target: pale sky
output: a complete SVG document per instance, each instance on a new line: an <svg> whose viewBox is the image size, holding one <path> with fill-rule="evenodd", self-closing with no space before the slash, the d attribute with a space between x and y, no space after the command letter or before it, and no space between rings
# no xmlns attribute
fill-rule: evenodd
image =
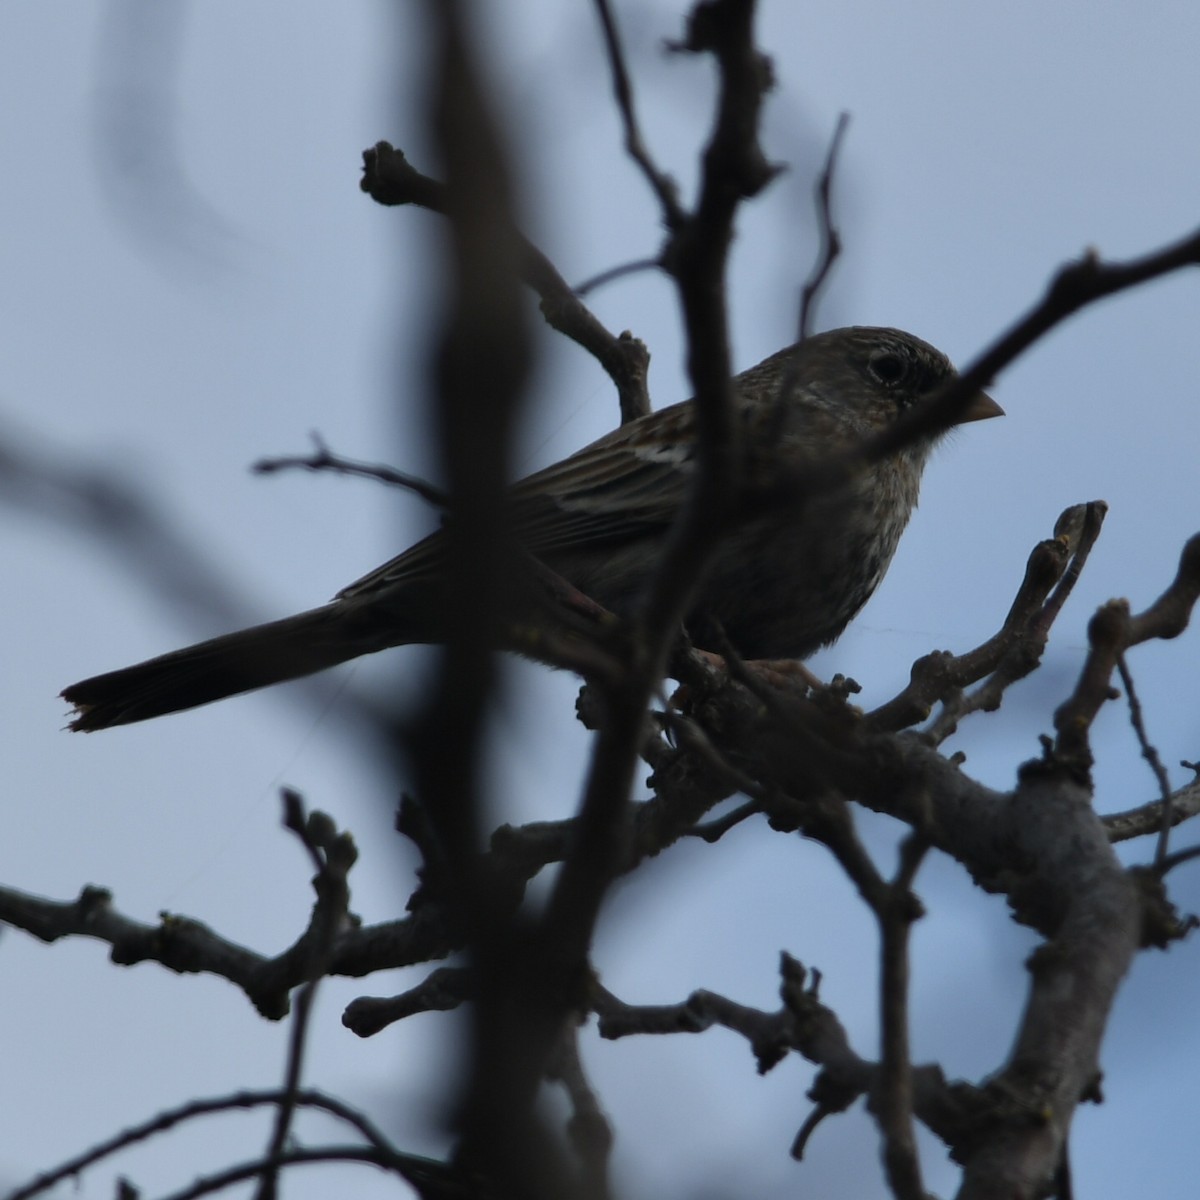
<svg viewBox="0 0 1200 1200"><path fill-rule="evenodd" d="M342 719L344 690L419 689L422 650L402 649L331 673L323 688L288 687L90 738L66 734L62 686L251 620L313 606L414 539L432 520L415 500L335 477L249 475L254 459L305 450L315 429L339 452L430 474L423 420L423 337L436 311L437 217L376 206L357 190L361 149L385 137L432 171L418 98L424 57L411 5L229 2L68 6L11 0L0 7L0 437L61 468L116 479L147 499L186 548L218 569L239 614L198 611L162 590L171 563L131 563L76 523L0 505L9 622L1 678L7 786L0 883L67 900L86 883L108 886L129 916L182 912L255 949L275 954L303 929L310 901L308 862L278 826L278 786L287 782L357 837L354 907L369 923L394 916L412 885L413 858L390 830L394 796ZM764 147L790 171L741 215L730 293L736 364L745 368L793 338L798 287L813 259L810 184L839 111L853 115L835 196L846 249L818 323L899 325L966 362L1039 297L1055 266L1089 248L1120 259L1186 234L1200 221L1200 8L1181 2L809 3L763 0L760 35L779 77L765 114ZM854 675L872 704L897 691L918 654L978 644L1003 620L1029 551L1068 503L1103 497L1111 507L1105 531L1037 675L948 745L989 785L1008 788L1080 669L1087 616L1113 594L1144 608L1172 578L1183 541L1199 528L1195 354L1200 289L1190 274L1106 302L1073 319L995 383L1007 418L962 430L931 462L919 510L884 586L841 642L812 665ZM125 1126L185 1100L279 1081L288 1027L265 1024L227 982L109 964L100 943L42 944L11 930L0 941L5 1017L0 1026L0 1187L16 1183ZM873 925L821 847L748 825L716 847L679 846L615 891L595 954L605 984L631 1003L674 1003L699 986L770 1008L782 948L824 972L823 992L864 1054L876 1049ZM858 1108L821 1126L802 1165L788 1159L813 1069L794 1056L761 1080L742 1040L714 1030L699 1037L587 1044L588 1067L617 1128L616 1181L628 1198L882 1195L875 1133ZM485 42L524 173L528 230L573 281L656 250L659 218L642 179L623 157L590 4L530 0L491 7ZM1194 1196L1200 1049L1196 946L1141 955L1119 999L1103 1054L1107 1103L1078 1110L1071 1147L1078 1196ZM971 1081L1001 1064L1023 1001L1031 937L947 859L931 857L916 884L931 913L915 931L913 1052ZM427 1014L360 1042L338 1020L350 998L412 987L423 970L324 987L307 1079L372 1112L405 1150L438 1150L436 1082L453 1072L455 1018ZM589 743L573 717L574 680L523 664L494 800L498 822L567 816L576 801ZM712 65L659 53L681 27L675 4L618 3L651 150L690 187L711 101ZM612 387L585 355L546 330L522 467L532 470L592 440L618 419ZM92 1172L60 1195L110 1197L118 1171L155 1196L265 1148L266 1122L241 1115L178 1132ZM1199 754L1196 632L1130 656L1151 733L1177 786ZM601 318L649 343L656 405L685 398L679 327L668 282L647 274L610 285L594 298ZM1122 810L1155 794L1120 704L1096 724L1098 807ZM291 1173L285 1197L397 1195L391 1181L364 1169ZM949 1195L958 1173L926 1138L926 1186ZM1200 908L1200 865L1172 876L1172 895L1184 910ZM895 828L880 818L863 826L887 868Z"/></svg>

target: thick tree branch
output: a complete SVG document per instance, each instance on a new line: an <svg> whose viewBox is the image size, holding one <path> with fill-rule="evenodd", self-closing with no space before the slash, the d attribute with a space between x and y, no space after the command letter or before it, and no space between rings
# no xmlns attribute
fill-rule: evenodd
<svg viewBox="0 0 1200 1200"><path fill-rule="evenodd" d="M628 832L628 797L644 736L646 708L662 676L666 658L696 579L704 566L729 493L736 490L736 451L728 409L729 365L724 306L724 269L736 204L766 181L752 171L763 80L756 70L761 60L752 43L753 3L743 0L719 0L696 6L689 30L689 49L713 52L720 68L721 93L715 127L706 149L700 197L695 210L673 235L666 260L678 283L688 337L689 369L695 391L698 426L698 466L688 500L668 540L644 604L633 623L630 667L627 678L603 690L604 721L597 736L578 821L578 841L562 865L542 926L543 946L565 969L559 984L574 1002L582 1004L586 993L587 957L602 898L621 866Z"/></svg>

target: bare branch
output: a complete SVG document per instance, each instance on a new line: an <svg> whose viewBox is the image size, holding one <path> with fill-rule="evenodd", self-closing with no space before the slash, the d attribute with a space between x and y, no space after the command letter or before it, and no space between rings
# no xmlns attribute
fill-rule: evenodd
<svg viewBox="0 0 1200 1200"><path fill-rule="evenodd" d="M587 956L602 898L627 856L629 793L645 733L645 712L664 672L667 656L694 585L714 547L712 535L737 484L737 453L728 400L730 367L724 304L724 273L734 214L742 197L753 194L769 176L757 144L757 123L765 81L763 62L752 41L752 0L716 0L696 7L689 29L688 49L714 53L720 69L721 92L715 125L706 148L700 196L695 212L673 233L665 259L678 285L688 336L688 365L694 389L698 426L697 469L687 503L674 526L633 627L631 665L627 678L604 690L604 721L596 739L578 823L578 843L563 863L541 929L543 951L559 962L560 988L573 997L586 978Z"/></svg>
<svg viewBox="0 0 1200 1200"><path fill-rule="evenodd" d="M551 262L534 244L520 234L514 234L522 250L522 270L525 281L541 298L541 311L549 325L591 353L611 377L618 391L623 422L650 412L647 388L648 352L644 344L627 332L614 337L588 309ZM448 207L445 185L417 171L399 150L382 141L363 153L364 173L360 188L382 206L414 204L445 215Z"/></svg>
<svg viewBox="0 0 1200 1200"><path fill-rule="evenodd" d="M575 286L574 291L578 296L583 297L611 282L644 271L661 269L662 264L659 258L644 258L621 264L598 273Z"/></svg>
<svg viewBox="0 0 1200 1200"><path fill-rule="evenodd" d="M1101 607L1091 620L1088 630L1090 649L1078 682L1071 697L1060 706L1055 715L1056 740L1053 752L1060 761L1085 774L1090 771L1092 763L1089 741L1090 728L1101 706L1115 696L1111 676L1126 648L1152 638L1173 639L1186 629L1194 606L1200 597L1200 534L1196 534L1184 546L1175 579L1156 601L1141 614L1132 617L1126 600L1113 600Z"/></svg>
<svg viewBox="0 0 1200 1200"><path fill-rule="evenodd" d="M927 718L936 702L944 703L943 711L925 736L930 743L937 746L953 733L962 717L978 711L991 711L999 707L1008 686L1031 673L1041 661L1051 627L1071 591L1098 536L1108 507L1101 500L1065 509L1056 523L1054 537L1037 545L1031 553L1022 582L999 632L975 649L959 656L937 650L915 662L909 683L903 691L867 716L870 730L897 731ZM962 696L962 689L990 674L990 678L969 696Z"/></svg>
<svg viewBox="0 0 1200 1200"><path fill-rule="evenodd" d="M867 463L879 462L920 438L939 433L955 425L977 395L1034 344L1070 316L1100 299L1131 289L1184 268L1200 264L1200 229L1183 239L1125 263L1103 263L1093 251L1061 268L1049 285L1042 300L1017 321L927 403L915 407L855 449L823 464L815 464L788 482L788 491L803 495L818 495L843 485Z"/></svg>
<svg viewBox="0 0 1200 1200"><path fill-rule="evenodd" d="M1131 619L1131 645L1152 639L1170 640L1180 635L1187 628L1194 607L1200 597L1200 533L1189 538L1182 551L1176 576L1169 587L1147 610Z"/></svg>
<svg viewBox="0 0 1200 1200"><path fill-rule="evenodd" d="M1165 875L1176 867L1200 858L1200 845L1195 845L1164 856L1156 861L1154 869L1158 875ZM1191 918L1194 928L1197 918Z"/></svg>
<svg viewBox="0 0 1200 1200"><path fill-rule="evenodd" d="M573 1107L566 1131L579 1163L578 1192L580 1200L607 1200L611 1193L609 1181L610 1158L614 1137L610 1123L585 1072L578 1045L578 1026L566 1026L547 1071L547 1079L561 1083Z"/></svg>
<svg viewBox="0 0 1200 1200"><path fill-rule="evenodd" d="M1155 853L1155 862L1161 864L1167 856L1170 830L1172 826L1172 795L1168 776L1157 751L1150 741L1145 727L1143 711L1124 652L1117 659L1117 668L1122 680L1130 713L1130 721L1137 737L1143 757L1149 765L1160 788L1162 811L1162 821Z"/></svg>
<svg viewBox="0 0 1200 1200"><path fill-rule="evenodd" d="M843 1111L865 1094L875 1103L880 1066L857 1055L838 1016L819 999L820 972L806 968L787 952L780 955L780 1009L768 1014L707 990L694 991L681 1005L628 1005L598 984L593 985L592 1008L598 1015L601 1037L615 1039L632 1035L698 1034L718 1025L741 1035L749 1043L760 1073L767 1073L793 1050L821 1068L808 1094L816 1106L794 1141L791 1153L801 1159L809 1137L823 1118ZM924 1123L952 1147L964 1144L989 1103L982 1092L966 1084L948 1085L938 1069L926 1066L912 1070L912 1105Z"/></svg>
<svg viewBox="0 0 1200 1200"><path fill-rule="evenodd" d="M486 1199L498 1195L473 1178L470 1191L459 1170L442 1163L409 1155L400 1155L373 1147L349 1146L326 1146L309 1149L293 1149L270 1159L253 1160L198 1179L188 1186L167 1196L163 1200L192 1200L224 1190L239 1182L248 1181L287 1166L337 1162L354 1162L376 1166L397 1174L412 1186L421 1200L461 1200L465 1194Z"/></svg>
<svg viewBox="0 0 1200 1200"><path fill-rule="evenodd" d="M435 507L445 509L449 508L449 498L443 490L417 477L381 464L370 464L341 457L332 453L318 433L314 432L310 435L314 444L314 452L307 456L285 456L260 459L251 468L255 474L270 474L291 469L302 469L310 471L329 471L341 474L369 478L413 492Z"/></svg>
<svg viewBox="0 0 1200 1200"><path fill-rule="evenodd" d="M415 1014L432 1011L447 1011L457 1008L472 995L471 973L463 968L439 968L431 973L422 983L397 996L386 998L364 997L357 998L348 1005L342 1016L342 1024L360 1037L369 1037L391 1024Z"/></svg>
<svg viewBox="0 0 1200 1200"><path fill-rule="evenodd" d="M293 1016L282 1098L277 1108L273 1132L265 1157L270 1163L280 1159L286 1148L298 1098L309 1029L316 990L329 965L339 933L348 920L350 895L346 878L357 857L357 850L347 834L339 834L331 819L322 812L306 813L301 795L285 787L282 794L285 827L295 833L318 871L313 883L317 894L309 929L303 940L307 957L307 981L300 991ZM277 1169L270 1167L261 1172L256 1190L257 1200L275 1200L278 1184Z"/></svg>
<svg viewBox="0 0 1200 1200"><path fill-rule="evenodd" d="M908 951L911 926L924 912L910 886L929 846L915 833L903 842L899 869L888 889L886 903L876 911L881 937L880 1003L881 1031L881 1058L878 1084L871 1098L871 1109L877 1114L884 1139L884 1164L891 1189L898 1200L926 1200L913 1127L913 1070L911 1060L908 1011L910 990Z"/></svg>
<svg viewBox="0 0 1200 1200"><path fill-rule="evenodd" d="M285 1094L279 1090L245 1091L225 1096L191 1101L129 1128L37 1177L7 1195L6 1200L26 1200L53 1187L64 1180L77 1176L93 1165L129 1147L195 1118L235 1110L279 1105ZM320 1091L305 1089L296 1093L295 1102L298 1107L323 1111L349 1124L359 1132L370 1147L384 1154L395 1155L398 1160L410 1159L413 1164L437 1165L426 1160L404 1155L395 1149L381 1131L362 1113L341 1101Z"/></svg>
<svg viewBox="0 0 1200 1200"><path fill-rule="evenodd" d="M1160 799L1126 811L1105 815L1101 819L1111 841L1118 842L1160 832L1163 824L1165 807ZM1172 826L1176 826L1200 814L1200 779L1192 781L1171 794L1170 819Z"/></svg>
<svg viewBox="0 0 1200 1200"><path fill-rule="evenodd" d="M811 334L817 299L841 251L841 237L833 223L831 191L838 156L849 122L849 114L843 111L839 115L830 143L823 169L818 181L816 192L818 218L821 237L821 254L802 290L798 340L802 341Z"/></svg>
<svg viewBox="0 0 1200 1200"><path fill-rule="evenodd" d="M596 9L601 24L617 107L623 126L626 151L641 170L658 200L666 228L671 232L683 226L687 218L679 200L677 183L658 168L645 145L635 111L632 86L626 66L618 28L608 0L595 0Z"/></svg>

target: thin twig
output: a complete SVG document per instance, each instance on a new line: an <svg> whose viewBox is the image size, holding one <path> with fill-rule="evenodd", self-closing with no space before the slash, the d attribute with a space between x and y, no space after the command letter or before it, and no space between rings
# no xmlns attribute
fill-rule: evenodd
<svg viewBox="0 0 1200 1200"><path fill-rule="evenodd" d="M842 248L840 235L833 223L831 190L839 152L850 119L848 113L844 111L839 115L816 190L817 208L821 238L821 254L803 287L801 299L798 341L802 341L810 335L815 314L817 297L827 280Z"/></svg>
<svg viewBox="0 0 1200 1200"><path fill-rule="evenodd" d="M1144 714L1124 652L1117 658L1117 668L1123 684L1130 713L1130 721L1138 740L1143 758L1147 761L1159 786L1162 806L1162 818L1155 853L1155 864L1160 865L1167 856L1169 845L1169 834L1173 823L1172 794L1168 777L1157 750L1149 740L1144 720Z"/></svg>
<svg viewBox="0 0 1200 1200"><path fill-rule="evenodd" d="M921 1200L925 1198L913 1127L912 1068L909 1037L909 970L908 949L912 924L923 912L911 889L917 871L929 847L916 833L902 843L898 872L888 888L886 903L877 911L881 940L880 1002L881 1034L881 1066L876 1105L884 1138L884 1163L891 1189L898 1200Z"/></svg>
<svg viewBox="0 0 1200 1200"><path fill-rule="evenodd" d="M421 1200L458 1200L465 1195L485 1197L493 1194L473 1180L474 1189L469 1191L456 1168L436 1161L387 1152L374 1147L348 1146L326 1146L291 1150L271 1159L260 1159L234 1165L222 1171L198 1179L186 1187L167 1196L163 1200L192 1200L227 1189L235 1184L287 1166L337 1162L352 1162L373 1165L393 1172L412 1185Z"/></svg>
<svg viewBox="0 0 1200 1200"><path fill-rule="evenodd" d="M643 342L630 334L614 335L605 327L569 285L550 259L530 240L514 230L522 255L522 277L541 299L541 313L550 326L592 354L610 376L618 390L622 422L632 420L650 411L647 383L649 353ZM446 215L448 210L447 185L421 173L409 163L403 152L382 140L363 153L364 170L360 188L382 206L413 205Z"/></svg>
<svg viewBox="0 0 1200 1200"><path fill-rule="evenodd" d="M595 0L596 11L601 23L612 80L613 89L623 127L626 151L638 166L658 199L666 228L673 231L681 227L688 218L679 201L677 184L670 176L660 170L646 147L636 115L632 88L616 21L607 0Z"/></svg>
<svg viewBox="0 0 1200 1200"><path fill-rule="evenodd" d="M583 297L602 286L626 276L644 271L660 269L662 264L658 257L639 259L613 267L592 276L575 286L574 291L578 296Z"/></svg>
<svg viewBox="0 0 1200 1200"><path fill-rule="evenodd" d="M250 469L257 474L270 474L291 469L302 469L310 471L330 471L341 474L369 478L411 491L438 508L449 509L451 499L443 490L417 477L381 464L371 464L342 457L331 452L319 434L315 431L309 434L314 444L314 452L307 456L284 456L260 459Z"/></svg>
<svg viewBox="0 0 1200 1200"><path fill-rule="evenodd" d="M298 837L318 871L313 885L318 895L307 935L307 982L302 986L294 1009L282 1095L265 1159L269 1164L278 1161L284 1153L297 1106L311 1016L319 983L327 973L338 935L347 918L349 902L347 873L358 855L346 834L339 834L331 820L323 813L306 814L301 794L284 787L281 797L284 811L283 824ZM278 1191L278 1170L267 1166L259 1177L256 1193L258 1200L274 1200Z"/></svg>
<svg viewBox="0 0 1200 1200"><path fill-rule="evenodd" d="M1154 869L1156 874L1163 876L1176 867L1190 861L1200 858L1200 845L1195 845L1164 856L1155 862Z"/></svg>
<svg viewBox="0 0 1200 1200"><path fill-rule="evenodd" d="M226 1096L190 1101L129 1128L43 1173L6 1196L6 1200L26 1200L66 1179L76 1176L97 1163L129 1147L195 1118L234 1110L278 1105L282 1101L284 1092L273 1089L264 1091L245 1091ZM318 1091L307 1089L297 1093L295 1100L298 1106L324 1111L352 1125L374 1149L390 1154L399 1154L381 1131L364 1115L343 1102Z"/></svg>
<svg viewBox="0 0 1200 1200"><path fill-rule="evenodd" d="M882 461L915 442L955 426L979 392L989 386L1001 372L1064 320L1099 300L1136 287L1187 267L1200 266L1200 228L1179 240L1132 260L1105 263L1090 249L1083 257L1060 268L1046 289L1045 296L998 337L980 355L926 403L915 407L858 446L821 463L806 463L804 472L787 483L791 494L818 495L844 485L867 465Z"/></svg>
<svg viewBox="0 0 1200 1200"><path fill-rule="evenodd" d="M1096 543L1108 512L1108 503L1102 500L1096 500L1071 506L1060 514L1054 530L1054 537L1064 541L1070 549L1071 556L1063 575L1046 601L1033 627L1036 636L1045 638L1077 583Z"/></svg>

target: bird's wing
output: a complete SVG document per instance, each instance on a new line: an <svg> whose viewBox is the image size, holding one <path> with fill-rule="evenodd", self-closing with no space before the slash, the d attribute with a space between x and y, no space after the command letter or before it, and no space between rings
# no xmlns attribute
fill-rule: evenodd
<svg viewBox="0 0 1200 1200"><path fill-rule="evenodd" d="M522 545L536 556L551 560L556 550L585 547L589 543L621 541L664 530L673 520L685 498L694 467L695 449L690 405L677 405L621 428L566 459L519 482L513 489L517 535Z"/></svg>
<svg viewBox="0 0 1200 1200"><path fill-rule="evenodd" d="M661 532L668 526L683 502L695 460L690 405L676 405L621 427L564 460L521 480L512 488L516 534L522 546L535 556L552 562L556 551L627 540ZM440 571L445 543L437 532L340 591L337 598L347 598Z"/></svg>

